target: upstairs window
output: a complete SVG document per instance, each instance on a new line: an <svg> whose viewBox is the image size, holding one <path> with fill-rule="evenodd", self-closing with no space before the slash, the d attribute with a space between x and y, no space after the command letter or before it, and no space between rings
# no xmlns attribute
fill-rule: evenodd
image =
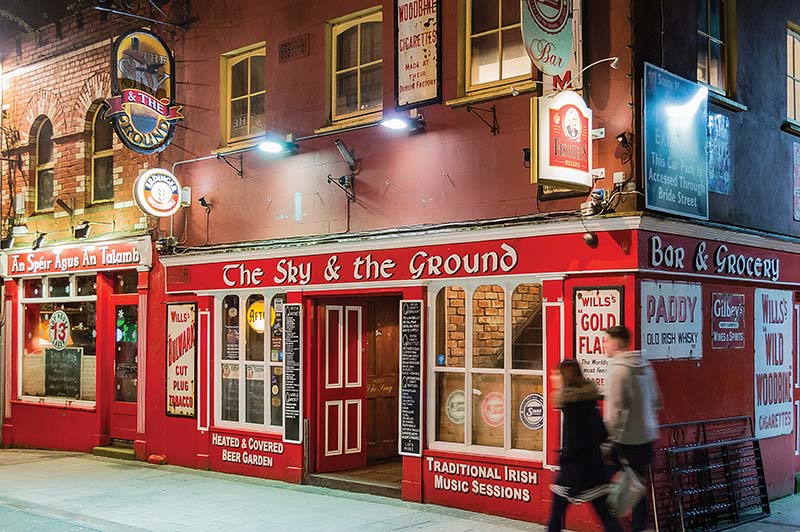
<svg viewBox="0 0 800 532"><path fill-rule="evenodd" d="M705 84L719 92L728 93L731 89L730 75L731 61L731 36L729 30L729 21L732 17L733 2L729 0L698 0L697 9L697 81Z"/></svg>
<svg viewBox="0 0 800 532"><path fill-rule="evenodd" d="M224 119L226 144L231 144L263 135L265 131L266 74L265 69L265 47L261 44L256 47L252 47L223 56L225 113Z"/></svg>
<svg viewBox="0 0 800 532"><path fill-rule="evenodd" d="M102 105L96 112L93 123L92 139L92 183L91 188L92 192L91 203L113 200L114 196L113 171L113 140L111 123L104 119L105 109Z"/></svg>
<svg viewBox="0 0 800 532"><path fill-rule="evenodd" d="M520 16L520 2L509 0L467 0L466 63L467 81L467 92L527 79L531 77L531 63L523 44Z"/></svg>
<svg viewBox="0 0 800 532"><path fill-rule="evenodd" d="M52 122L46 118L40 125L36 139L35 194L35 211L44 211L53 209L54 199L54 195L53 132Z"/></svg>
<svg viewBox="0 0 800 532"><path fill-rule="evenodd" d="M332 25L332 100L331 105L333 122L335 121L380 111L382 107L383 88L382 83L382 14L379 10Z"/></svg>
<svg viewBox="0 0 800 532"><path fill-rule="evenodd" d="M791 30L787 30L787 118L800 122L800 33Z"/></svg>

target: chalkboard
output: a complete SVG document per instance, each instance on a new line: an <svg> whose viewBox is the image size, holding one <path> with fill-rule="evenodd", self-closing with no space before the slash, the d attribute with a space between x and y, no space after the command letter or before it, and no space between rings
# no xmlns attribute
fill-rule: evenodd
<svg viewBox="0 0 800 532"><path fill-rule="evenodd" d="M83 348L66 348L61 351L53 349L45 349L45 395L51 397L60 397L80 399L81 370L81 363Z"/></svg>
<svg viewBox="0 0 800 532"><path fill-rule="evenodd" d="M423 301L419 300L401 300L400 305L400 378L399 422L399 455L421 456L422 446L422 310Z"/></svg>
<svg viewBox="0 0 800 532"><path fill-rule="evenodd" d="M283 314L284 377L284 442L302 443L302 379L303 375L302 368L302 329L301 304L285 304Z"/></svg>

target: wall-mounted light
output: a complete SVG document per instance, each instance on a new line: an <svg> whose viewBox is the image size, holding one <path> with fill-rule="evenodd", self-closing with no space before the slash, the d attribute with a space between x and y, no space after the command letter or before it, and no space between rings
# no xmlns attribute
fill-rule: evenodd
<svg viewBox="0 0 800 532"><path fill-rule="evenodd" d="M332 183L338 186L347 196L350 201L355 201L354 182L354 178L357 171L358 162L354 154L345 144L341 139L336 139L334 143L342 158L348 167L349 173L338 178L333 178L332 174L328 174L327 179L327 183Z"/></svg>
<svg viewBox="0 0 800 532"><path fill-rule="evenodd" d="M287 135L285 139L282 139L278 136L274 134L267 134L262 142L258 146L259 150L263 151L263 152L276 155L280 154L285 155L291 155L296 154L299 150L298 144L294 142L292 135Z"/></svg>
<svg viewBox="0 0 800 532"><path fill-rule="evenodd" d="M619 68L619 57L615 56L605 58L601 59L594 62L581 69L570 81L564 88L565 90L571 88L574 82L582 76L584 72L593 67L602 63L609 62L609 67L615 70Z"/></svg>
<svg viewBox="0 0 800 532"><path fill-rule="evenodd" d="M79 224L76 225L73 230L73 235L75 239L87 239L90 234L92 225L108 225L112 226L112 232L115 227L115 222L97 222L84 220Z"/></svg>
<svg viewBox="0 0 800 532"><path fill-rule="evenodd" d="M46 233L39 233L37 232L36 236L32 243L31 250L36 251L40 249L44 243L46 235Z"/></svg>
<svg viewBox="0 0 800 532"><path fill-rule="evenodd" d="M615 137L617 141L621 147L626 148L630 147L632 140L632 135L627 132L623 132Z"/></svg>
<svg viewBox="0 0 800 532"><path fill-rule="evenodd" d="M69 205L60 198L56 198L55 203L62 209L66 212L69 217L72 217L74 214L74 209L73 207Z"/></svg>
<svg viewBox="0 0 800 532"><path fill-rule="evenodd" d="M391 130L398 131L418 132L425 130L425 122L423 116L414 112L411 116L397 115L393 115L386 118L381 122L381 125L386 128Z"/></svg>
<svg viewBox="0 0 800 532"><path fill-rule="evenodd" d="M334 142L336 147L345 163L347 164L350 171L355 172L357 164L356 159L354 154L346 145L341 139L336 139Z"/></svg>
<svg viewBox="0 0 800 532"><path fill-rule="evenodd" d="M7 250L13 248L15 241L15 236L9 233L6 237L0 240L0 249Z"/></svg>

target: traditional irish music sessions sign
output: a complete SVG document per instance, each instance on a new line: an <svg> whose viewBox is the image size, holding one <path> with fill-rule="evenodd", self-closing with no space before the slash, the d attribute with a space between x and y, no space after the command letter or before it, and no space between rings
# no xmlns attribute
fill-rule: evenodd
<svg viewBox="0 0 800 532"><path fill-rule="evenodd" d="M396 44L395 85L396 109L403 109L441 102L440 35L440 19L439 0L395 0L395 40Z"/></svg>

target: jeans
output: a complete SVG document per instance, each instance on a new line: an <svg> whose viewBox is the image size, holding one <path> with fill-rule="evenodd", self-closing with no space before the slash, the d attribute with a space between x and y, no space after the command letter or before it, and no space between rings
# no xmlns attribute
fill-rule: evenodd
<svg viewBox="0 0 800 532"><path fill-rule="evenodd" d="M647 477L648 467L652 461L653 445L652 441L644 444L634 445L619 444L620 451L627 459L631 467L637 474L644 484ZM632 528L633 532L640 532L648 529L647 512L648 498L646 494L636 505L632 511L631 520Z"/></svg>
<svg viewBox="0 0 800 532"><path fill-rule="evenodd" d="M623 529L619 522L611 515L608 509L605 495L591 501L592 506L603 524L603 528L605 532L622 532ZM548 528L548 532L560 532L563 528L564 520L569 503L567 499L558 495L553 494L554 498Z"/></svg>

